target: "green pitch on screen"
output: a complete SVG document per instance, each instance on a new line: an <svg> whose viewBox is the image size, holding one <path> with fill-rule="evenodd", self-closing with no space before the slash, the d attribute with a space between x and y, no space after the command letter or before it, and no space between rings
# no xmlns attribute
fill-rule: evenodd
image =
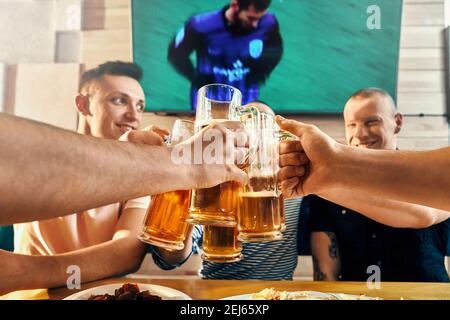
<svg viewBox="0 0 450 320"><path fill-rule="evenodd" d="M284 53L281 61L260 91L260 99L265 101L278 112L293 113L311 112L320 113L341 113L344 104L349 95L363 87L380 87L387 90L396 100L397 74L402 5L402 0L272 0L270 11L275 14L279 22L284 44ZM132 0L133 41L134 61L144 67L144 76L142 84L146 93L147 104L146 111L174 111L185 112L191 110L189 94L190 82L178 74L167 61L167 49L172 38L190 16L222 8L230 1L224 0ZM369 29L366 22L374 15L373 11L367 12L369 7L374 5L380 8L379 20L381 29Z"/></svg>

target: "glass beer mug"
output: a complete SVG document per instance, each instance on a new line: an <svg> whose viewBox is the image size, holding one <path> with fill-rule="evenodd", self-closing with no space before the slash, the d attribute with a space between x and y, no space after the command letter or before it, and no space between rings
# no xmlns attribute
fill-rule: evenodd
<svg viewBox="0 0 450 320"><path fill-rule="evenodd" d="M234 182L230 181L221 184L211 188L198 189L192 191L190 211L188 222L192 224L197 224L227 227L232 227L236 226L235 210L237 201L238 184ZM198 92L197 106L195 126L195 130L199 131L208 125L213 121L239 120L239 109L241 106L242 95L239 90L231 86L220 84L211 84L200 88Z"/></svg>
<svg viewBox="0 0 450 320"><path fill-rule="evenodd" d="M279 191L279 206L281 222L281 230L283 233L286 229L286 220L284 204L284 196ZM298 140L298 137L291 133L287 131L279 129L277 133L278 142L285 141L289 141Z"/></svg>
<svg viewBox="0 0 450 320"><path fill-rule="evenodd" d="M204 226L202 252L201 258L205 261L220 263L228 263L240 261L243 257L242 253L242 245L237 238L238 234L237 227L226 227L208 226Z"/></svg>
<svg viewBox="0 0 450 320"><path fill-rule="evenodd" d="M238 208L237 212L238 228L239 233L238 239L243 242L260 242L278 240L282 239L281 228L281 222L279 202L279 191L277 179L278 167L278 145L277 128L274 117L270 114L260 113L256 122L250 119L244 123L249 135L250 163L246 170L249 176L249 183L245 186L241 188L238 197Z"/></svg>
<svg viewBox="0 0 450 320"><path fill-rule="evenodd" d="M186 221L188 214L191 192L190 190L180 190L165 193L153 196L145 217L141 234L139 235L139 239L144 242L152 245L164 248L168 250L182 250L184 247L184 241L186 237L188 226ZM194 129L194 122L187 120L177 120L174 125L169 143L174 145L187 139L193 135Z"/></svg>

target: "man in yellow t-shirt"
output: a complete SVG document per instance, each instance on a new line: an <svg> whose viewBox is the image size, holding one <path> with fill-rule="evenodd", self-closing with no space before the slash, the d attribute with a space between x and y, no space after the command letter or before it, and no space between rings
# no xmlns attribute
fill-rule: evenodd
<svg viewBox="0 0 450 320"><path fill-rule="evenodd" d="M85 282L120 274L132 272L138 269L146 252L146 246L138 240L137 235L140 229L150 198L144 197L75 213L74 214L46 220L14 225L15 237L15 253L48 256L54 256L52 270L59 270L58 277L49 278L48 287L64 284L68 275L65 271L69 265L79 266L81 273L81 281ZM103 64L94 69L86 71L81 78L79 92L75 100L79 118L77 133L101 138L126 140L129 131L139 129L145 105L145 95L138 81L142 78L142 69L135 64L116 61ZM169 133L159 129L153 136L155 144L162 144L163 140L160 135ZM46 270L36 270L36 274Z"/></svg>

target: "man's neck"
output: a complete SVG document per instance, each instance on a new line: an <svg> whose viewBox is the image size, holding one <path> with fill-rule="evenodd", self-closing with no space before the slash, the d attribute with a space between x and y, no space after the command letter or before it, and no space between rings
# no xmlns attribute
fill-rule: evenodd
<svg viewBox="0 0 450 320"><path fill-rule="evenodd" d="M89 126L86 121L80 120L79 121L77 129L77 133L81 134L90 135L91 135L90 127Z"/></svg>

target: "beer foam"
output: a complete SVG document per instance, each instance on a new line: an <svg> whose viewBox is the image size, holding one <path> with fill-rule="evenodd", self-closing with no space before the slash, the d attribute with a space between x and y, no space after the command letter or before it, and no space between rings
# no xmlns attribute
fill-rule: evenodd
<svg viewBox="0 0 450 320"><path fill-rule="evenodd" d="M239 195L241 197L247 197L256 198L261 197L259 198L268 197L277 197L277 195L276 191L272 191L264 190L265 191L251 192L240 192Z"/></svg>

